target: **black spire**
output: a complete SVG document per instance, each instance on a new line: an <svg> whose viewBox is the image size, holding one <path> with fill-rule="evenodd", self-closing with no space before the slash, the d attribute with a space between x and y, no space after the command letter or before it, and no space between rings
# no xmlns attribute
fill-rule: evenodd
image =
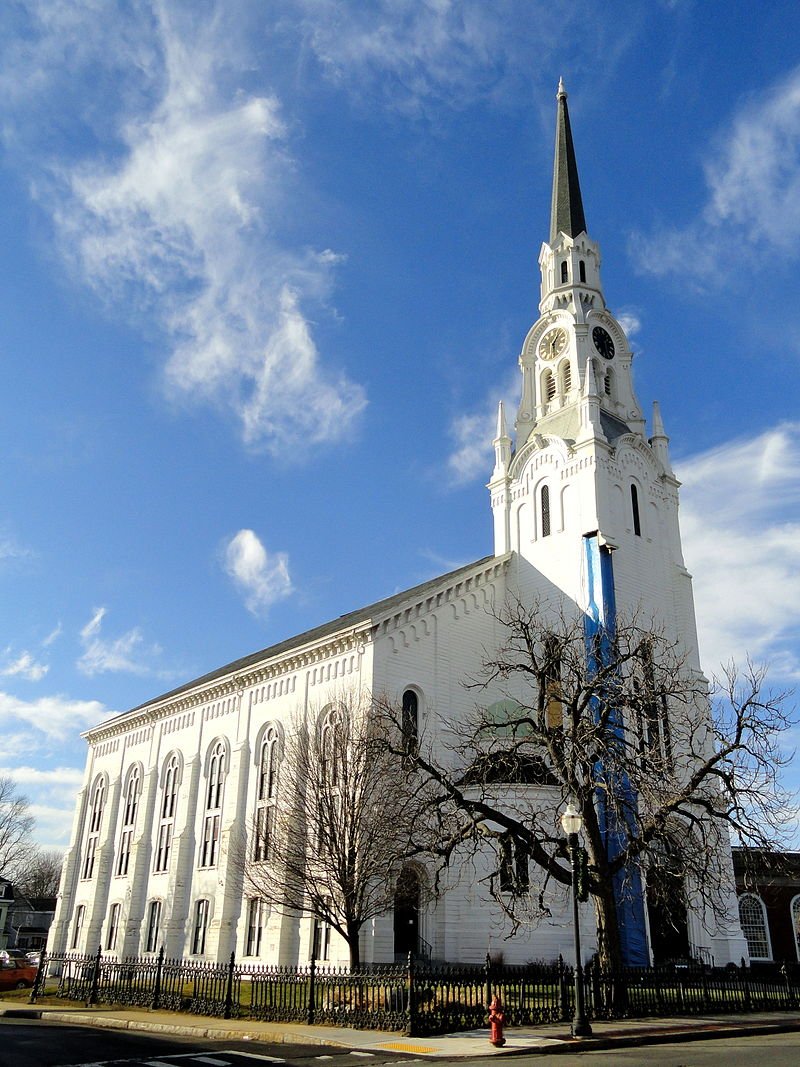
<svg viewBox="0 0 800 1067"><path fill-rule="evenodd" d="M557 95L557 115L551 213L550 244L555 241L559 232L563 232L573 238L586 230L584 214L567 104L567 96L562 79L560 78Z"/></svg>

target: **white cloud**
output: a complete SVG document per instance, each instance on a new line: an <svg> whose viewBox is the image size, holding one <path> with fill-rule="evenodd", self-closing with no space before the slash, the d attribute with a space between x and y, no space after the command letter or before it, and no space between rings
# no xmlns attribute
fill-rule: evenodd
<svg viewBox="0 0 800 1067"><path fill-rule="evenodd" d="M724 278L724 264L730 257L721 253L746 241L754 251L772 255L777 250L796 256L797 241L800 236L800 67L796 70L756 98L748 101L732 118L726 129L710 143L704 169L708 196L700 216L682 229L667 228L649 236L635 234L631 248L642 269L655 274L679 273L685 278L687 260L693 262L693 277Z"/></svg>
<svg viewBox="0 0 800 1067"><path fill-rule="evenodd" d="M33 24L10 52L18 78L10 89L16 121L5 126L9 141L33 137L38 113L58 113L63 93L69 101L69 79L81 80L95 106L83 99L81 113L90 123L94 151L75 163L66 154L87 141L85 128L52 162L52 145L29 144L25 159L41 208L51 211L62 253L80 278L117 307L124 305L150 322L159 322L171 347L164 369L164 388L177 402L219 404L235 411L248 446L285 454L348 435L366 402L363 388L325 366L313 341L304 307L326 302L338 256L293 246L279 236L283 220L300 212L302 196L278 99L273 94L248 91L240 86L253 80L242 28L225 4L207 5L201 18L194 4L154 5L152 13L118 8L113 19L100 17L91 3L65 11L36 6ZM96 68L113 66L114 78L96 77ZM20 82L31 87L25 98Z"/></svg>
<svg viewBox="0 0 800 1067"><path fill-rule="evenodd" d="M49 669L48 665L37 662L29 652L23 650L19 655L4 664L0 669L0 676L18 676L30 681L38 681L46 675ZM10 648L4 650L7 657L13 655Z"/></svg>
<svg viewBox="0 0 800 1067"><path fill-rule="evenodd" d="M51 645L61 636L63 629L60 620L56 627L43 639L41 643L43 647L48 647Z"/></svg>
<svg viewBox="0 0 800 1067"><path fill-rule="evenodd" d="M224 569L244 595L246 607L255 615L263 614L273 603L289 595L293 591L288 566L288 555L284 553L269 553L253 530L242 529L229 540L224 550Z"/></svg>
<svg viewBox="0 0 800 1067"><path fill-rule="evenodd" d="M105 607L96 608L90 620L80 631L80 637L84 650L76 665L81 672L89 676L107 672L127 672L142 675L157 673L152 665L151 660L162 652L158 645L146 645L140 630L136 627L113 639L106 639L101 636L102 623L107 611Z"/></svg>
<svg viewBox="0 0 800 1067"><path fill-rule="evenodd" d="M13 721L23 723L34 731L45 735L49 740L60 741L73 738L75 734L93 725L113 714L99 702L94 700L84 701L71 699L61 695L44 696L33 700L25 700L8 693L0 692L0 718L4 723L4 730L13 727Z"/></svg>
<svg viewBox="0 0 800 1067"><path fill-rule="evenodd" d="M507 378L504 389L494 390L489 396L484 407L478 411L460 413L451 420L449 435L454 445L447 459L447 467L452 486L462 486L476 479L489 480L494 463L492 443L495 437L499 402L503 399L508 433L513 437L519 390L519 373L515 370Z"/></svg>
<svg viewBox="0 0 800 1067"><path fill-rule="evenodd" d="M636 335L641 329L641 320L638 312L631 308L626 308L619 311L616 316L626 336L630 339Z"/></svg>
<svg viewBox="0 0 800 1067"><path fill-rule="evenodd" d="M35 820L34 838L42 848L64 848L69 842L75 806L76 795L83 783L83 771L77 767L61 766L45 770L26 765L0 768L0 776L11 778L30 802L29 811Z"/></svg>
<svg viewBox="0 0 800 1067"><path fill-rule="evenodd" d="M545 56L557 49L579 14L568 5L555 5L534 0L495 0L490 5L481 0L376 0L370 3L341 4L338 0L286 0L284 7L297 12L297 22L288 18L278 21L278 29L301 36L304 48L315 55L325 75L334 83L344 85L354 97L374 96L400 111L413 115L439 104L461 109L478 99L508 99L547 65ZM593 48L592 34L573 37L572 64L578 65L576 51ZM529 62L532 54L537 54L538 64Z"/></svg>
<svg viewBox="0 0 800 1067"><path fill-rule="evenodd" d="M748 652L755 660L770 661L773 674L786 678L800 678L800 655L797 651L800 631L796 605L800 602L800 423L783 423L751 439L729 442L706 453L688 458L677 466L682 483L681 525L687 566L693 574L701 653L708 672L713 672L732 657L742 663Z"/></svg>

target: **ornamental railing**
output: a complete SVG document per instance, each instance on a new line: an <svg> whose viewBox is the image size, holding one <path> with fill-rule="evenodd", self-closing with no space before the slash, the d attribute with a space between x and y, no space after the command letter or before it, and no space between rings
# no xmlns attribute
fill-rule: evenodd
<svg viewBox="0 0 800 1067"><path fill-rule="evenodd" d="M477 1029L486 1025L487 1005L495 994L500 996L509 1026L527 1026L571 1020L574 1010L574 971L562 962L516 966L494 964L489 958L483 966L419 963L411 955L405 965L371 965L355 970L310 964L299 968L263 966L237 961L233 955L224 964L165 958L163 949L156 955L120 959L98 951L94 955L42 953L30 1000L51 996L92 1004L108 1004L222 1017L339 1026L400 1032L420 1036ZM581 971L587 1016L596 1019L800 1009L800 968L712 968L675 965L667 968L630 968L611 973L591 964Z"/></svg>

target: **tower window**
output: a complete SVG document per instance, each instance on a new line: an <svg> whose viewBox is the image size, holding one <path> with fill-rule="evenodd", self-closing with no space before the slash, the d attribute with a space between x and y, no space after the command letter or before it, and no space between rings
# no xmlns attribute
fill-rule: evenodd
<svg viewBox="0 0 800 1067"><path fill-rule="evenodd" d="M561 262L561 283L566 284L568 280L568 265L566 260Z"/></svg>
<svg viewBox="0 0 800 1067"><path fill-rule="evenodd" d="M549 487L545 484L541 490L541 528L543 537L549 536L551 532L550 515L550 510Z"/></svg>
<svg viewBox="0 0 800 1067"><path fill-rule="evenodd" d="M609 370L605 372L604 383L604 392L607 397L612 397L613 393L613 372Z"/></svg>
<svg viewBox="0 0 800 1067"><path fill-rule="evenodd" d="M641 536L641 529L638 496L638 491L636 485L631 484L631 502L633 525L633 531L636 536Z"/></svg>
<svg viewBox="0 0 800 1067"><path fill-rule="evenodd" d="M561 371L562 377L562 390L564 394L568 393L571 389L572 385L571 376L571 365L568 359L562 365Z"/></svg>
<svg viewBox="0 0 800 1067"><path fill-rule="evenodd" d="M547 402L551 402L555 398L556 392L556 383L552 373L553 372L547 371L544 380L544 386L545 398Z"/></svg>
<svg viewBox="0 0 800 1067"><path fill-rule="evenodd" d="M586 276L585 261L581 260L579 262L579 276L580 282L585 283L586 281Z"/></svg>

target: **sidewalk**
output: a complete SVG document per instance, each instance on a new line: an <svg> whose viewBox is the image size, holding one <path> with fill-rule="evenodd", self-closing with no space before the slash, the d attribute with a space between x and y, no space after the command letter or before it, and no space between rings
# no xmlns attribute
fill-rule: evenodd
<svg viewBox="0 0 800 1067"><path fill-rule="evenodd" d="M250 1020L222 1020L164 1012L116 1008L29 1004L24 1001L0 1001L0 1015L9 1018L41 1018L70 1025L84 1025L190 1036L208 1039L337 1046L359 1052L384 1051L443 1058L472 1058L498 1055L548 1053L635 1046L725 1037L800 1031L800 1012L753 1013L745 1016L705 1015L700 1017L602 1021L593 1024L594 1037L578 1041L570 1037L568 1024L560 1023L521 1028L510 1028L506 1031L507 1043L503 1049L494 1049L488 1041L488 1029L428 1038L412 1038L396 1033L294 1024L262 1023Z"/></svg>

